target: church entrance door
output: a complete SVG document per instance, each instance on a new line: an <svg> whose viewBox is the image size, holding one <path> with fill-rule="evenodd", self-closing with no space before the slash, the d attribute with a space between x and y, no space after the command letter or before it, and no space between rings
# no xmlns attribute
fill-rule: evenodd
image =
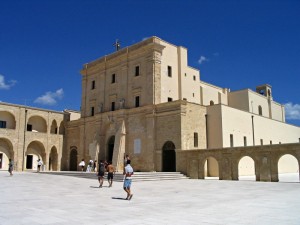
<svg viewBox="0 0 300 225"><path fill-rule="evenodd" d="M169 141L167 141L164 145L162 150L163 155L162 156L162 166L163 172L176 172L176 159L175 146L173 142Z"/></svg>
<svg viewBox="0 0 300 225"><path fill-rule="evenodd" d="M106 161L107 160L108 162L112 162L113 156L114 144L115 140L115 136L111 136L108 142L108 147L107 145L108 152Z"/></svg>

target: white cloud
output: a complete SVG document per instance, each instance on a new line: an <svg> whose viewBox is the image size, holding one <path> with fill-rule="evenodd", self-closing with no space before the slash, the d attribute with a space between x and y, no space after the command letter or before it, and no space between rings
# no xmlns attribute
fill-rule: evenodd
<svg viewBox="0 0 300 225"><path fill-rule="evenodd" d="M204 64L202 63L206 62L210 60L204 56L200 56L199 60L198 61L199 64Z"/></svg>
<svg viewBox="0 0 300 225"><path fill-rule="evenodd" d="M15 80L10 80L7 85L5 82L5 80L4 76L0 74L0 91L1 89L8 90L17 83L16 82Z"/></svg>
<svg viewBox="0 0 300 225"><path fill-rule="evenodd" d="M37 103L45 105L52 105L56 104L58 99L62 99L64 93L62 88L60 89L59 89L55 92L47 92L42 96L37 98L34 102L35 103Z"/></svg>
<svg viewBox="0 0 300 225"><path fill-rule="evenodd" d="M300 105L298 104L294 104L290 102L285 104L284 103L285 109L286 119L291 119L300 120Z"/></svg>

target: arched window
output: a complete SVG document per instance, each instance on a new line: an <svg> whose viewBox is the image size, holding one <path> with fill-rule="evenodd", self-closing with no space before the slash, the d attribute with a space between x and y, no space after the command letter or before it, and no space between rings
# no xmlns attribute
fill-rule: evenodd
<svg viewBox="0 0 300 225"><path fill-rule="evenodd" d="M210 105L214 105L214 103L211 99L210 104Z"/></svg>

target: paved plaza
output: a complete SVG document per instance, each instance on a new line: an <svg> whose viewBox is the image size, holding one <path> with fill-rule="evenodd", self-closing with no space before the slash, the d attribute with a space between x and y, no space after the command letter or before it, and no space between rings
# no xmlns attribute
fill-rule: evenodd
<svg viewBox="0 0 300 225"><path fill-rule="evenodd" d="M7 171L0 171L1 188L0 207L0 225L68 224L120 224L124 225L159 224L223 224L260 224L264 225L273 224L285 225L290 224L300 224L300 182L281 182L277 183L248 181L193 180L189 179L160 181L141 181L132 183L133 197L131 201L125 200L126 195L122 188L122 182L115 182L112 188L108 188L108 184L106 180L103 188L98 188L98 182L95 174L95 180L75 177L23 172L17 173L10 177Z"/></svg>

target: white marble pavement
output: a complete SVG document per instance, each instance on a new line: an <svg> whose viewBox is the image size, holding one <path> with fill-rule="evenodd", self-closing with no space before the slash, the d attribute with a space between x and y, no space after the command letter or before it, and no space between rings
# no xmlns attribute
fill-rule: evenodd
<svg viewBox="0 0 300 225"><path fill-rule="evenodd" d="M181 180L136 182L132 184L133 196L131 201L123 200L126 196L121 182L115 182L112 188L108 188L108 184L106 180L103 188L98 188L98 181L89 179L33 173L16 173L11 178L7 171L0 171L0 225L67 224L120 224L124 225L159 224L215 224L246 224L279 225L300 224L300 182L275 183L267 182L243 181L197 180L185 179Z"/></svg>

